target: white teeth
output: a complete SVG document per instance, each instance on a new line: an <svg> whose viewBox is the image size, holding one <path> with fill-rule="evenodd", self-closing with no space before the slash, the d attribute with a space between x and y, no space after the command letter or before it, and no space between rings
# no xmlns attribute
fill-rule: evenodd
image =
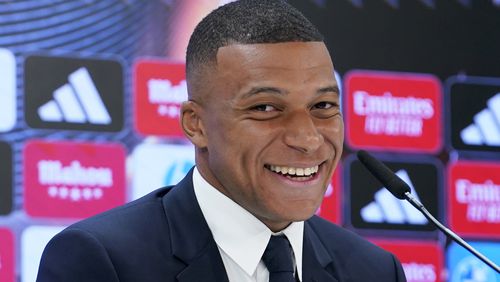
<svg viewBox="0 0 500 282"><path fill-rule="evenodd" d="M301 176L305 175L304 174L304 169L302 168L297 168L296 171L296 175Z"/></svg>
<svg viewBox="0 0 500 282"><path fill-rule="evenodd" d="M315 166L306 168L299 168L280 166L276 166L272 165L268 168L273 171L279 173L290 175L303 176L309 176L319 171L319 165Z"/></svg>

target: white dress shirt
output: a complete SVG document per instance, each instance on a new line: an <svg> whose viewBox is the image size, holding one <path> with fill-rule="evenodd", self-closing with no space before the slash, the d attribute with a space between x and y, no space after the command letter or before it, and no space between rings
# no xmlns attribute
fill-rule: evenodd
<svg viewBox="0 0 500 282"><path fill-rule="evenodd" d="M288 239L293 250L295 264L298 273L298 278L302 281L302 253L304 222L294 222L286 228L278 233L274 233L264 224L254 216L208 183L200 174L195 166L193 174L193 182L194 190L198 203L212 233L215 241L217 245L229 279L229 281L248 282L267 282L269 279L269 273L261 258L267 246L271 235L284 234Z"/></svg>

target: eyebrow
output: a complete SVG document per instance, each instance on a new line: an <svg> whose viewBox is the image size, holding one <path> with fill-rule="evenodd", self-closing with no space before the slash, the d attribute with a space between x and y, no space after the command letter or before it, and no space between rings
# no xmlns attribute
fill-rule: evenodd
<svg viewBox="0 0 500 282"><path fill-rule="evenodd" d="M264 93L268 93L280 95L280 96L288 94L283 90L279 88L273 87L253 87L247 92L243 95L243 98L245 98L253 96L257 94Z"/></svg>
<svg viewBox="0 0 500 282"><path fill-rule="evenodd" d="M247 92L243 95L243 98L247 98L257 94L264 93L277 94L275 95L283 96L287 94L288 92L282 89L274 87L253 87ZM317 90L317 94L321 94L333 92L339 95L340 94L339 87L336 85L331 85L333 86L324 87Z"/></svg>
<svg viewBox="0 0 500 282"><path fill-rule="evenodd" d="M333 86L323 87L325 88L321 88L316 92L319 94L332 92L337 94L338 96L340 93L340 91L338 86L336 85L331 85Z"/></svg>

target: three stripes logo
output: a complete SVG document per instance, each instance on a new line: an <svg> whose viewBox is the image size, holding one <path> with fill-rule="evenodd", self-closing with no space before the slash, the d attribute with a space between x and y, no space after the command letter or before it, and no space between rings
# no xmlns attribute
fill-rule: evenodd
<svg viewBox="0 0 500 282"><path fill-rule="evenodd" d="M449 139L452 147L457 150L472 151L495 152L500 152L500 79L496 78L478 77L451 77L446 84L446 92L449 111L447 111L449 123Z"/></svg>
<svg viewBox="0 0 500 282"><path fill-rule="evenodd" d="M372 176L357 159L348 159L346 173L347 187L349 202L349 212L346 216L346 221L359 230L389 230L393 231L398 230L405 231L409 230L416 231L434 231L435 229L432 225L421 213L408 203L396 198ZM410 186L412 195L418 199L424 204L431 214L439 218L439 192L442 188L440 167L439 163L431 158L417 158L413 161L409 160L402 161L384 161L385 164Z"/></svg>
<svg viewBox="0 0 500 282"><path fill-rule="evenodd" d="M487 101L487 107L475 115L473 119L474 122L462 130L460 133L462 140L465 144L472 145L479 145L500 146L500 92L499 92Z"/></svg>
<svg viewBox="0 0 500 282"><path fill-rule="evenodd" d="M65 121L71 123L82 123L89 122L95 124L107 124L111 123L111 118L103 103L97 90L86 68L81 68L69 75L70 83L66 84L53 91L54 99L39 107L38 112L41 119L48 122L60 122Z"/></svg>
<svg viewBox="0 0 500 282"><path fill-rule="evenodd" d="M422 225L428 223L428 220L416 209L406 201L402 201L396 198L384 187L375 193L375 200L361 209L361 216L366 222L379 223L385 222L393 224L403 224L405 223ZM395 173L405 182L406 182L411 189L411 194L418 200L420 200L408 174L405 170L400 170Z"/></svg>
<svg viewBox="0 0 500 282"><path fill-rule="evenodd" d="M25 103L26 107L25 116L27 122L31 127L38 128L63 129L99 131L119 131L123 126L123 80L122 67L119 61L76 58L39 56L29 56L25 62Z"/></svg>

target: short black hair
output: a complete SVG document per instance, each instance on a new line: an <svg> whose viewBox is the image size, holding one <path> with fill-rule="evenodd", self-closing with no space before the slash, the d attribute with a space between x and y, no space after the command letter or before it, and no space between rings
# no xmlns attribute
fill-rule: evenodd
<svg viewBox="0 0 500 282"><path fill-rule="evenodd" d="M196 27L189 41L186 56L186 68L188 80L191 73L203 65L215 64L218 49L227 45L236 44L276 43L285 42L300 42L323 41L323 36L311 22L298 10L284 1L280 0L241 0L229 3L216 9L206 16Z"/></svg>

